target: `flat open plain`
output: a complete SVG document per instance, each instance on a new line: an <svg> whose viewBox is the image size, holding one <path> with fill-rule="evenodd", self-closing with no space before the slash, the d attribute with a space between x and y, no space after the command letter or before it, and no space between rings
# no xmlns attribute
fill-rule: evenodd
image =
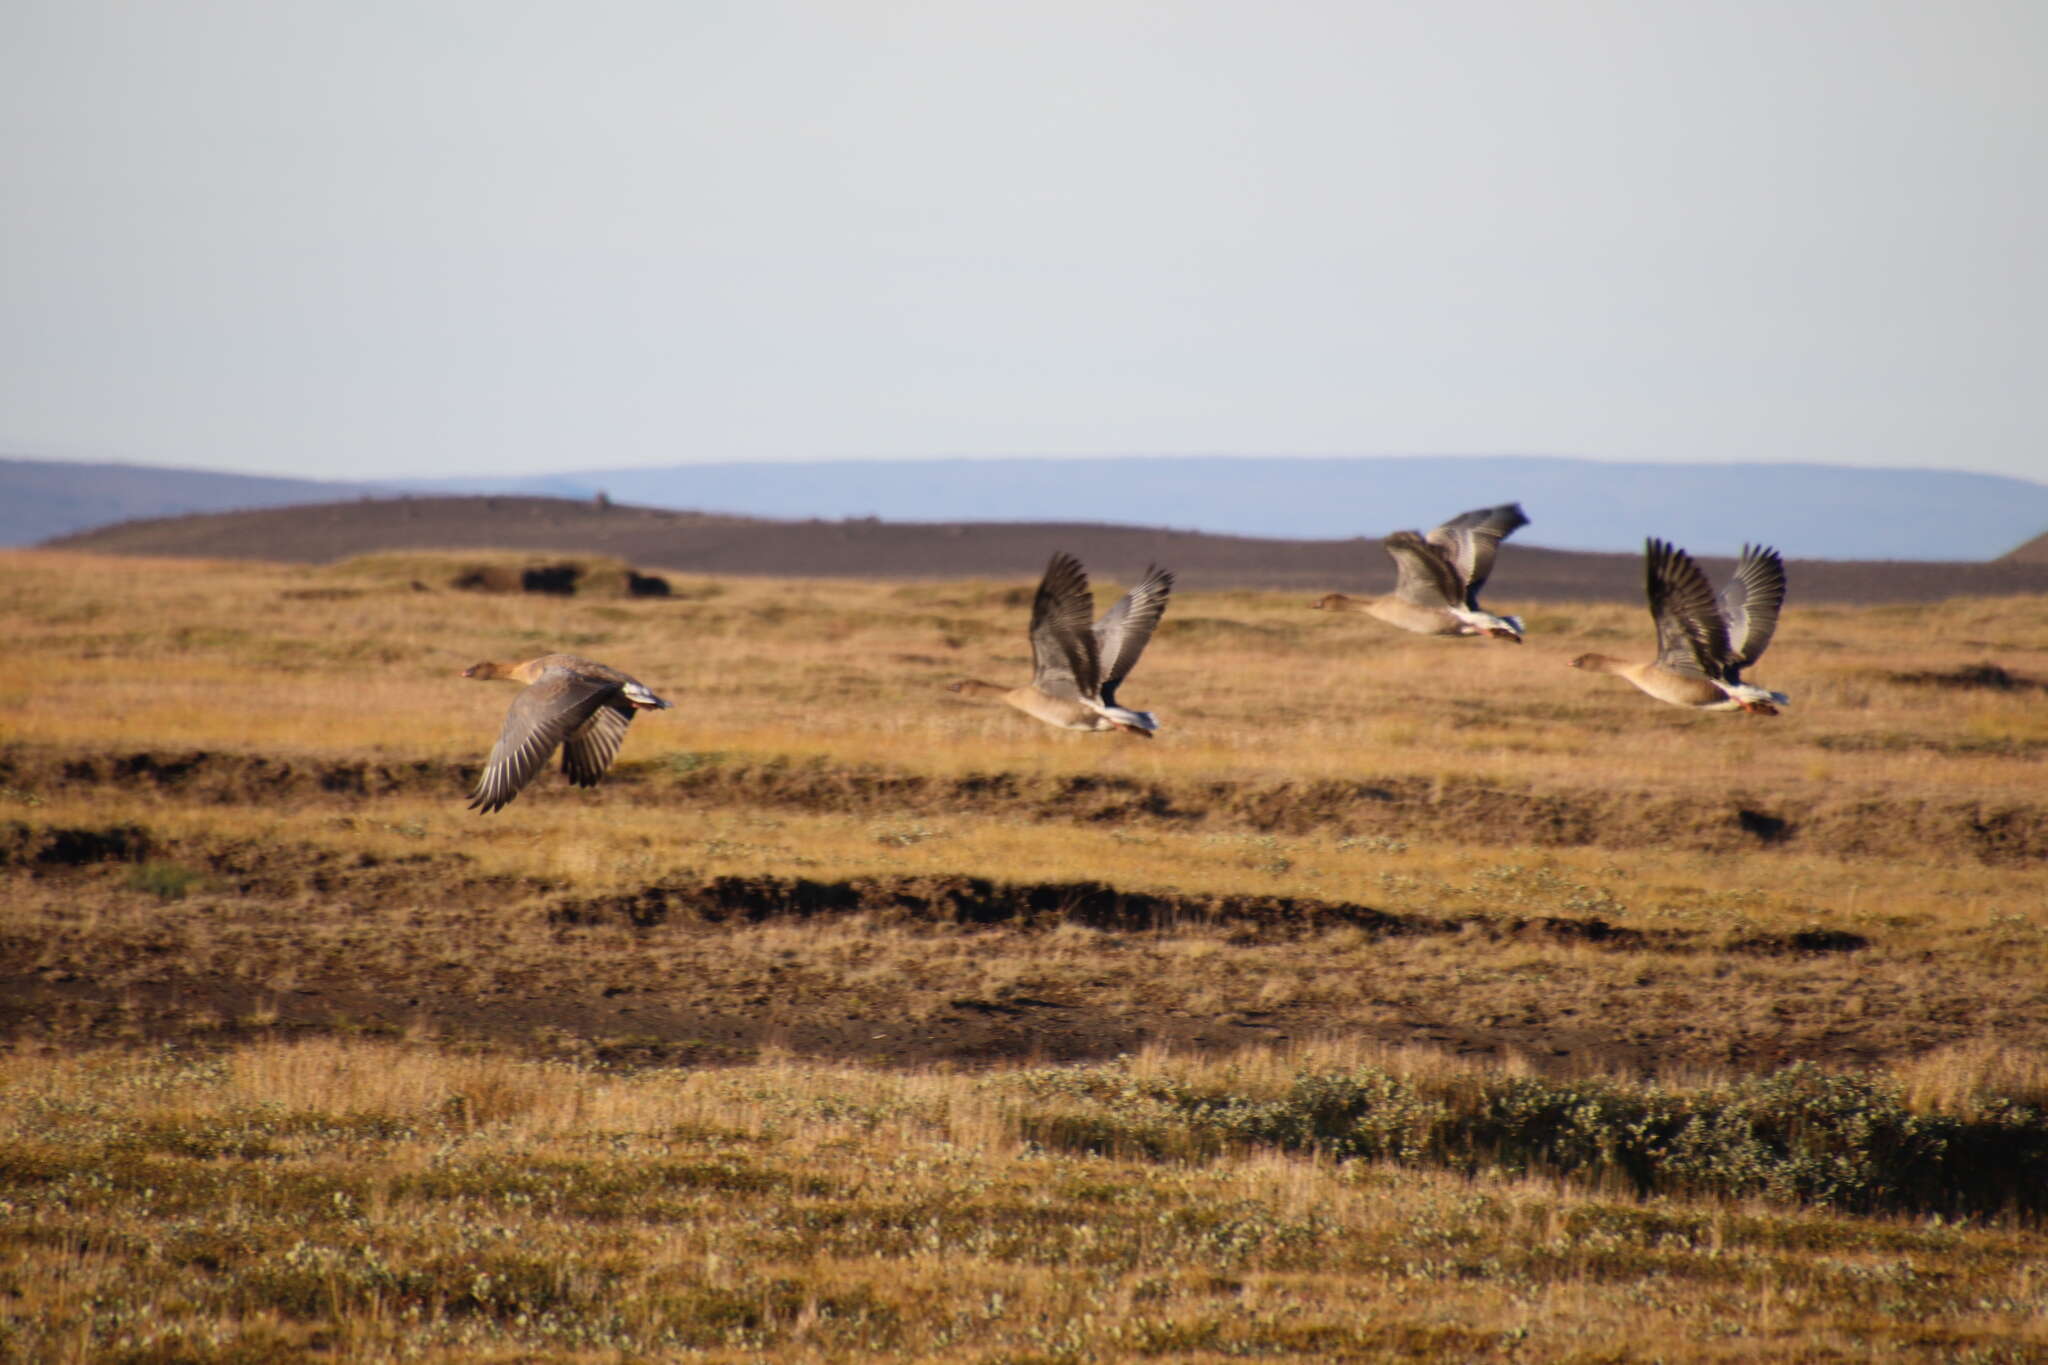
<svg viewBox="0 0 2048 1365"><path fill-rule="evenodd" d="M957 1360L1418 1356L1451 1359L2048 1358L2048 785L2048 596L1803 605L1800 580L1756 679L1794 697L1779 718L1683 713L1565 664L1583 650L1649 654L1650 620L1638 604L1517 598L1510 545L1487 604L1528 618L1527 644L1426 639L1307 610L1300 591L1182 591L1121 699L1161 715L1157 740L1062 733L942 690L960 676L1022 681L1032 578L908 581L710 577L653 561L671 596L462 592L450 583L521 552L389 553L324 566L23 552L0 555L0 895L0 1358L215 1361L309 1354L440 1359L918 1356ZM458 678L465 664L555 649L616 663L678 703L636 721L611 777L587 792L550 773L490 818L463 803L514 691Z"/></svg>

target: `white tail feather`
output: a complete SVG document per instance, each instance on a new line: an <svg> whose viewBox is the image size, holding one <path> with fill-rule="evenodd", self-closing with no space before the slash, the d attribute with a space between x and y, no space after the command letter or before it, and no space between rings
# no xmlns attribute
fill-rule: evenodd
<svg viewBox="0 0 2048 1365"><path fill-rule="evenodd" d="M634 706L645 709L669 709L672 704L656 695L643 685L637 682L628 682L621 687L622 693Z"/></svg>
<svg viewBox="0 0 2048 1365"><path fill-rule="evenodd" d="M1482 609L1467 608L1455 605L1449 608L1453 615L1473 628L1473 634L1489 634L1496 630L1507 630L1520 638L1524 633L1522 621L1518 616L1500 616Z"/></svg>
<svg viewBox="0 0 2048 1365"><path fill-rule="evenodd" d="M1118 725L1142 730L1151 733L1159 729L1156 718L1152 713L1136 711L1116 705L1103 705L1088 701L1087 704L1100 715Z"/></svg>
<svg viewBox="0 0 2048 1365"><path fill-rule="evenodd" d="M1769 690L1753 684L1745 683L1722 684L1724 690L1730 698L1738 702L1765 703L1781 706L1789 706L1789 697L1785 694Z"/></svg>

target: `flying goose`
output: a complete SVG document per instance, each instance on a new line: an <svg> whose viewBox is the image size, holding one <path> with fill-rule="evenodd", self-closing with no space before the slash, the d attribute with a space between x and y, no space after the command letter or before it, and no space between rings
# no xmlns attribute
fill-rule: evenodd
<svg viewBox="0 0 2048 1365"><path fill-rule="evenodd" d="M1518 502L1461 513L1423 536L1409 529L1388 535L1383 545L1398 567L1394 592L1365 600L1333 592L1310 604L1314 609L1361 612L1407 631L1428 635L1487 636L1521 643L1524 625L1519 617L1496 615L1479 607L1477 595L1488 579L1500 541L1529 522Z"/></svg>
<svg viewBox="0 0 2048 1365"><path fill-rule="evenodd" d="M1646 541L1646 588L1649 608L1658 629L1658 655L1652 662L1631 663L1598 653L1583 654L1571 661L1572 667L1621 676L1648 695L1671 704L1707 710L1742 710L1761 715L1776 715L1789 697L1740 680L1740 672L1756 662L1771 640L1787 588L1783 561L1775 549L1745 544L1732 579L1717 601L1709 580L1685 551L1655 538Z"/></svg>
<svg viewBox="0 0 2048 1365"><path fill-rule="evenodd" d="M562 749L562 771L575 786L594 786L613 763L636 709L665 709L672 706L634 678L607 665L556 652L515 664L484 661L467 668L461 676L479 680L504 680L527 684L513 701L469 804L486 815L507 805L543 767L558 746Z"/></svg>
<svg viewBox="0 0 2048 1365"><path fill-rule="evenodd" d="M1053 554L1035 596L1029 634L1033 661L1032 681L1012 689L973 678L951 684L947 690L964 696L996 699L1056 727L1087 731L1120 730L1149 739L1158 726L1152 713L1129 710L1115 702L1116 691L1142 653L1167 605L1174 575L1152 565L1142 581L1092 624L1093 600L1085 570L1074 557L1062 551Z"/></svg>

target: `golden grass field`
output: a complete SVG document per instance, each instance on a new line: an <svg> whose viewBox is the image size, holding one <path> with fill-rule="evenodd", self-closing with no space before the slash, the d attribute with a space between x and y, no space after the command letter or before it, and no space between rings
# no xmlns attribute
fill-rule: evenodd
<svg viewBox="0 0 2048 1365"><path fill-rule="evenodd" d="M1640 607L1517 604L1506 560L1489 606L1528 618L1527 644L1415 638L1278 593L1182 593L1119 700L1160 714L1159 738L1069 734L942 690L962 675L1022 682L1032 573L999 584L672 579L673 599L464 593L442 585L486 556L385 555L320 568L0 552L0 609L12 646L0 679L0 1012L0 1360L923 1358L2048 1359L2048 799L2048 598L1857 608L1791 604L1755 679L1794 698L1779 718L1685 713L1565 665L1580 651L1650 652ZM558 649L619 665L677 703L637 720L611 777L585 792L548 773L490 818L463 803L514 690L458 678L466 664Z"/></svg>

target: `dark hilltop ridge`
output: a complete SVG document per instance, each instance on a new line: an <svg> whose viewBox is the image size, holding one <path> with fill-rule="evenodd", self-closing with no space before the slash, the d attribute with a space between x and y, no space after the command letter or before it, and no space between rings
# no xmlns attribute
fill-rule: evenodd
<svg viewBox="0 0 2048 1365"><path fill-rule="evenodd" d="M132 521L55 538L44 547L93 553L325 563L365 553L414 549L600 553L671 573L795 577L1022 579L1036 574L1055 547L1074 552L1103 580L1134 581L1151 562L1171 566L1185 587L1195 589L1354 590L1393 583L1393 566L1377 539L1281 540L1090 523L779 521L541 497L465 496L370 499ZM1795 603L1871 604L2048 592L2048 554L1982 563L1800 560L1795 546L1781 546L1788 554ZM1542 508L1534 506L1532 525L1503 549L1490 591L1503 601L1642 600L1641 555L1557 551L1541 548ZM1700 557L1718 580L1727 563Z"/></svg>
<svg viewBox="0 0 2048 1365"><path fill-rule="evenodd" d="M1700 554L1732 555L1744 540L1790 546L1815 559L1989 560L2048 527L2048 483L1950 470L1853 467L1796 462L1658 463L1528 455L1176 456L809 460L604 469L532 478L424 482L372 491L590 497L602 489L621 502L668 508L703 508L772 519L877 515L906 522L973 521L995 513L1008 520L1048 523L1071 515L1077 489L1093 490L1092 507L1129 508L1153 523L1249 537L1338 539L1382 534L1479 504L1519 499L1540 519L1539 544L1590 552L1630 553L1648 531ZM180 512L258 505L239 502L189 506ZM170 509L140 509L126 515L161 515ZM80 527L51 525L46 535Z"/></svg>
<svg viewBox="0 0 2048 1365"><path fill-rule="evenodd" d="M1782 463L1651 463L1548 456L1287 456L1157 455L1104 457L913 458L730 462L479 479L389 479L355 482L249 476L194 469L0 458L0 545L24 545L126 521L373 498L487 496L587 500L604 493L624 505L782 522L880 517L895 523L1062 522L1072 515L1075 488L1093 489L1092 507L1125 508L1147 523L1252 539L1340 541L1433 523L1469 506L1519 499L1538 516L1535 544L1594 553L1632 554L1651 533L1703 556L1733 556L1744 541L1770 543L1814 559L1976 562L1993 559L2048 529L2048 482L1967 472Z"/></svg>
<svg viewBox="0 0 2048 1365"><path fill-rule="evenodd" d="M2015 564L2048 565L2048 532L2043 533L2003 555L1997 562Z"/></svg>

